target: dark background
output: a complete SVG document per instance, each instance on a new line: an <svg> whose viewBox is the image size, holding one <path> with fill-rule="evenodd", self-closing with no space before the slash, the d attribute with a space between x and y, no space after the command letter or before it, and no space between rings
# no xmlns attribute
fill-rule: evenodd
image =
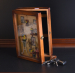
<svg viewBox="0 0 75 73"><path fill-rule="evenodd" d="M12 14L12 10L13 10L19 7L50 7L51 9L51 16L52 26L52 30L53 38L75 38L75 31L74 33L75 27L75 19L74 21L75 17L75 0L0 0L0 39L14 39L14 34L13 25Z"/></svg>

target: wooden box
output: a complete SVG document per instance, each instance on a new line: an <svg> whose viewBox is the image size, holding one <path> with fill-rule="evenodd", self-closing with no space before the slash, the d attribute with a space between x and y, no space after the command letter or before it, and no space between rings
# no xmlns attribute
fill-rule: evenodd
<svg viewBox="0 0 75 73"><path fill-rule="evenodd" d="M52 38L51 25L51 21L50 8L48 7L22 7L24 8L19 8L12 11L13 15L13 19L14 31L15 35L16 47L17 57L20 58L28 60L39 63L43 63L42 64L46 61L45 58L48 57L49 57L49 59L55 58L56 56L51 55L53 54L52 45Z"/></svg>

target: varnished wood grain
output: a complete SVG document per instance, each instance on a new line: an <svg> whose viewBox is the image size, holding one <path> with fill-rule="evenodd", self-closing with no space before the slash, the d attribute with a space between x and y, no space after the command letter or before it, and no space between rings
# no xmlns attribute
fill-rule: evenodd
<svg viewBox="0 0 75 73"><path fill-rule="evenodd" d="M16 10L27 11L47 11L49 7L19 7L21 8L17 8Z"/></svg>
<svg viewBox="0 0 75 73"><path fill-rule="evenodd" d="M11 11L16 14L27 15L33 15L31 16L37 15L37 12L28 11L24 11L16 10Z"/></svg>
<svg viewBox="0 0 75 73"><path fill-rule="evenodd" d="M74 38L72 39L52 39L53 48L72 48L70 47L75 48L75 39ZM2 48L6 47L4 48L11 48L9 49L14 48L16 47L15 40L16 39L0 39L0 47L4 47Z"/></svg>
<svg viewBox="0 0 75 73"><path fill-rule="evenodd" d="M1 47L6 48L15 48L15 39L0 39L0 47L3 48Z"/></svg>
<svg viewBox="0 0 75 73"><path fill-rule="evenodd" d="M58 47L65 48L63 47L67 48L71 48L70 47L74 48L75 46L75 39L73 38L74 39L68 38L70 39L53 39L53 47L56 48L60 48Z"/></svg>
<svg viewBox="0 0 75 73"><path fill-rule="evenodd" d="M28 11L48 11L46 10L50 7L21 7L16 9L17 10Z"/></svg>
<svg viewBox="0 0 75 73"><path fill-rule="evenodd" d="M12 13L13 17L13 21L14 31L15 38L16 48L17 58L20 54L20 50L19 45L18 35L17 31L18 33L17 28L17 20L16 15L13 11Z"/></svg>
<svg viewBox="0 0 75 73"><path fill-rule="evenodd" d="M40 60L34 59L35 58L30 58L26 56L18 56L18 58L19 58L31 61L39 63L41 63Z"/></svg>
<svg viewBox="0 0 75 73"><path fill-rule="evenodd" d="M44 57L50 57L50 55L45 53L44 52Z"/></svg>
<svg viewBox="0 0 75 73"><path fill-rule="evenodd" d="M49 48L49 54L51 57L53 53L52 44L52 37L51 24L51 17L50 12L50 8L48 8L47 13L47 22L48 32L48 36Z"/></svg>
<svg viewBox="0 0 75 73"><path fill-rule="evenodd" d="M40 46L40 50L41 62L42 64L45 60L44 55L44 44L43 39L40 38L43 36L43 32L42 29L43 31L42 26L42 20L41 16L42 18L41 13L38 13L38 21L39 25L38 23L39 35L39 40Z"/></svg>

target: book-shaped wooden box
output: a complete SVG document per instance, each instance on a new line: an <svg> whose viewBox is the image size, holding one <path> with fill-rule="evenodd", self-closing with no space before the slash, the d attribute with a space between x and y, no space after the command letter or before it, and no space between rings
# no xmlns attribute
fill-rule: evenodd
<svg viewBox="0 0 75 73"><path fill-rule="evenodd" d="M15 37L16 45L17 57L28 60L39 63L43 63L45 62L45 58L48 57L49 57L50 60L52 57L56 57L51 55L53 54L52 50L52 36L51 27L51 23L50 8L48 7L36 7L38 8L34 7L22 7L24 8L19 8L12 11L13 15L13 21L14 29ZM46 53L48 54L45 54Z"/></svg>

